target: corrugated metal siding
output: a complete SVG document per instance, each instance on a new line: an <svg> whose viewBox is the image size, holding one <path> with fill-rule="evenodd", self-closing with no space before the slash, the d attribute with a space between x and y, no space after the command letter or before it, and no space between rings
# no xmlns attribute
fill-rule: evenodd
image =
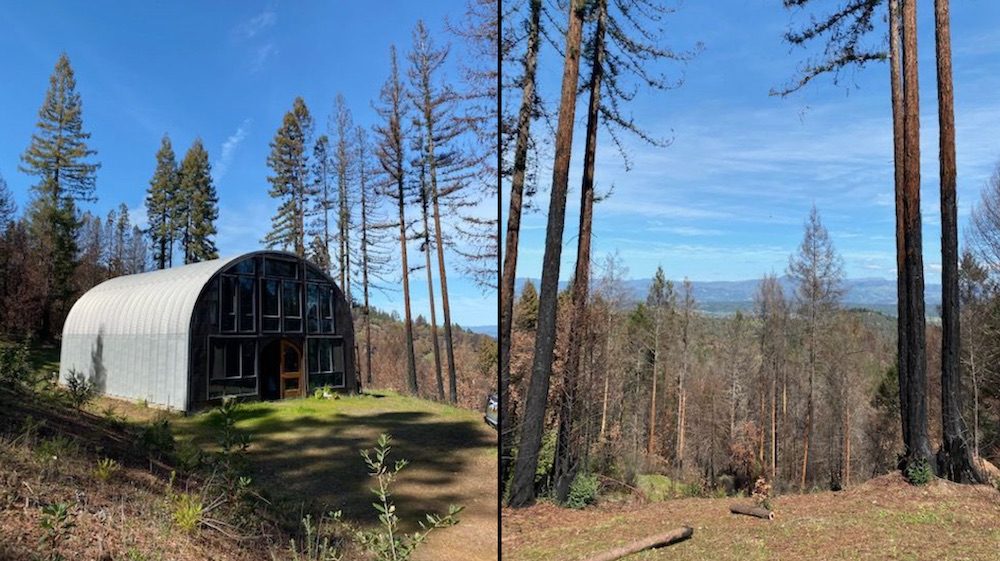
<svg viewBox="0 0 1000 561"><path fill-rule="evenodd" d="M64 326L60 364L60 381L65 383L71 368L103 382L103 392L114 396L131 399L145 399L152 403L183 409L187 408L188 360L188 345L191 317L199 294L214 275L243 255L111 279L95 287L83 295L71 309Z"/></svg>

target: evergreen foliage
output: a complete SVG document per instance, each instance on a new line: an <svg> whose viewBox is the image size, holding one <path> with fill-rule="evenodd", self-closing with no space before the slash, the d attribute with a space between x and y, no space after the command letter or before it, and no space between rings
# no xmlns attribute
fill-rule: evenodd
<svg viewBox="0 0 1000 561"><path fill-rule="evenodd" d="M161 141L161 146L156 155L157 165L151 180L146 200L147 219L149 236L153 247L153 259L157 270L172 266L172 257L177 225L174 220L179 192L179 170L169 136L165 135Z"/></svg>
<svg viewBox="0 0 1000 561"><path fill-rule="evenodd" d="M308 200L316 191L309 179L309 159L307 151L312 136L313 122L307 106L301 97L296 97L291 110L285 114L283 121L270 145L272 151L266 160L274 175L267 178L271 185L270 196L280 201L279 207L272 219L272 228L263 241L268 248L290 249L299 257L305 257L305 224Z"/></svg>
<svg viewBox="0 0 1000 561"><path fill-rule="evenodd" d="M185 264L214 259L218 257L218 252L214 242L214 237L217 233L215 222L218 217L218 198L212 180L208 154L199 137L194 142L186 154L180 168L180 191L185 210L181 224L185 227L182 242Z"/></svg>
<svg viewBox="0 0 1000 561"><path fill-rule="evenodd" d="M43 329L51 336L58 332L73 296L72 278L76 265L76 236L80 223L77 215L76 202L91 202L95 200L96 172L101 165L88 160L97 153L86 145L91 135L83 130L82 101L76 90L76 81L69 59L64 52L60 57L50 78L50 82L30 144L21 157L20 171L37 177L38 181L32 188L34 196L29 212L29 221L32 233L43 244L47 257L41 265L47 268L46 276L51 279L51 286L44 303Z"/></svg>

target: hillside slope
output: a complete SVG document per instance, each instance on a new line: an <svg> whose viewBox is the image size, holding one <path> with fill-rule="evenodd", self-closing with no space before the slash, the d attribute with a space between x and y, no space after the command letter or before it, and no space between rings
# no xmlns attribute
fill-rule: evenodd
<svg viewBox="0 0 1000 561"><path fill-rule="evenodd" d="M640 505L606 505L577 512L542 503L526 510L503 510L503 558L507 561L575 561L649 535L684 525L694 527L694 536L685 542L633 556L628 560L779 560L786 561L825 559L879 560L890 559L995 560L1000 546L1000 493L988 486L962 486L938 479L925 487L910 486L897 471L846 491L782 496L772 500L776 519L771 521L729 514L728 506L742 499L683 499Z"/></svg>

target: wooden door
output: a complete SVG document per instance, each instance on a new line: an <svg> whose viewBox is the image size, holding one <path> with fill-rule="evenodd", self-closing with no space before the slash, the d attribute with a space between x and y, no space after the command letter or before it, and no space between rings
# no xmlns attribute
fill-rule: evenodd
<svg viewBox="0 0 1000 561"><path fill-rule="evenodd" d="M282 339L280 347L281 352L280 369L280 390L282 399L294 397L300 397L305 395L304 380L304 370L301 351L300 347L290 340Z"/></svg>

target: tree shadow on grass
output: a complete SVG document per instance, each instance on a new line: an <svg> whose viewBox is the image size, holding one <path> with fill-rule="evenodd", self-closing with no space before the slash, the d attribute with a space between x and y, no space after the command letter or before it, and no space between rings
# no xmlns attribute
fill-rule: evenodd
<svg viewBox="0 0 1000 561"><path fill-rule="evenodd" d="M478 423L468 420L442 421L439 417L423 412L388 412L371 415L354 415L342 413L328 417L309 415L291 420L272 420L253 431L253 442L249 454L258 484L272 497L302 504L304 511L342 510L346 519L365 525L377 522L377 514L371 505L375 498L370 489L376 485L359 451L373 447L379 434L386 433L392 436L390 462L405 458L410 463L402 472L393 495L406 530L416 529L415 520L422 520L424 513L444 513L450 504L464 504L473 498L462 492L463 478L476 477L468 472L468 462L476 456L470 450L478 448L487 449L495 446L495 441Z"/></svg>

